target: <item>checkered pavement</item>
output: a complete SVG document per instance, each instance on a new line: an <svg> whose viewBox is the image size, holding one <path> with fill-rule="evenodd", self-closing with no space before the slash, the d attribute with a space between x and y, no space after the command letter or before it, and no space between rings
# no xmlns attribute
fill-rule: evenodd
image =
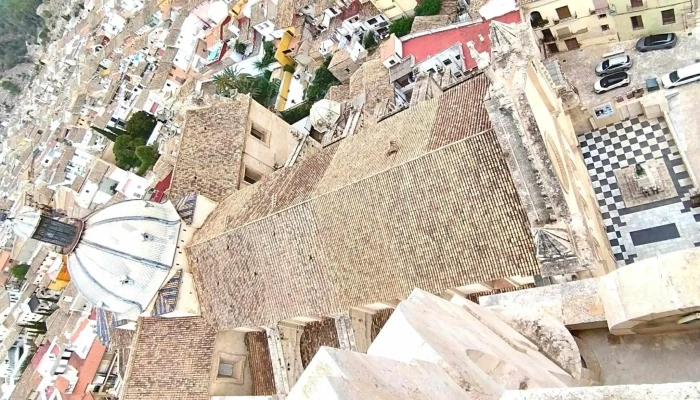
<svg viewBox="0 0 700 400"><path fill-rule="evenodd" d="M633 263L633 257L619 240L621 236L619 228L621 226L620 211L625 208L621 192L613 171L635 164L649 160L663 158L680 161L678 151L667 125L663 119L648 119L641 117L620 122L580 136L579 140L584 160L588 169L615 258L620 262Z"/></svg>

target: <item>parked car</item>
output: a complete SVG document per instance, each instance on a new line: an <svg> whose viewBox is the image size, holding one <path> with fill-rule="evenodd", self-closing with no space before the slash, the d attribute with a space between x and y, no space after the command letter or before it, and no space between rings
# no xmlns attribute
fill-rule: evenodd
<svg viewBox="0 0 700 400"><path fill-rule="evenodd" d="M621 55L605 60L597 65L595 71L597 76L601 76L609 74L629 70L632 66L632 61L630 56L626 55Z"/></svg>
<svg viewBox="0 0 700 400"><path fill-rule="evenodd" d="M684 67L665 75L661 79L662 83L665 88L670 88L680 86L684 84L700 80L700 63L696 63L689 66Z"/></svg>
<svg viewBox="0 0 700 400"><path fill-rule="evenodd" d="M677 42L677 35L673 33L666 33L662 34L658 34L649 36L641 39L637 42L636 47L638 51L643 52L654 50L667 49L673 48Z"/></svg>
<svg viewBox="0 0 700 400"><path fill-rule="evenodd" d="M596 93L602 93L621 87L626 86L630 84L630 78L628 72L618 72L613 74L607 75L598 80L594 85L594 89Z"/></svg>

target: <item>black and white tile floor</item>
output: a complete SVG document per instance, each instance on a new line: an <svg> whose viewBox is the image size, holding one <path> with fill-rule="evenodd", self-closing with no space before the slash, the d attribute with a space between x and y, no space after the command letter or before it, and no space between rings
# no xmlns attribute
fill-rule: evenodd
<svg viewBox="0 0 700 400"><path fill-rule="evenodd" d="M620 265L631 264L637 255L628 240L623 240L622 235L626 232L623 216L642 211L674 203L682 202L684 212L690 212L688 192L692 185L677 148L666 122L662 119L649 119L638 117L599 129L579 136L580 147L593 185L614 255ZM631 208L626 208L614 171L635 164L652 159L663 159L678 193L677 197ZM650 228L654 222L649 220Z"/></svg>

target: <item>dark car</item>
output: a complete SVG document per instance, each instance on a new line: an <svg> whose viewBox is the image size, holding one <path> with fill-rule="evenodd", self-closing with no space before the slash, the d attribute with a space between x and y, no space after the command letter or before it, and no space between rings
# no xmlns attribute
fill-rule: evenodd
<svg viewBox="0 0 700 400"><path fill-rule="evenodd" d="M602 93L621 87L626 86L630 84L630 78L627 72L618 72L613 74L607 75L597 81L594 85L594 89L596 93Z"/></svg>
<svg viewBox="0 0 700 400"><path fill-rule="evenodd" d="M677 41L677 35L673 33L666 33L662 34L658 34L649 36L641 39L637 42L636 47L638 51L643 52L654 50L664 49L668 49L672 48L676 45Z"/></svg>

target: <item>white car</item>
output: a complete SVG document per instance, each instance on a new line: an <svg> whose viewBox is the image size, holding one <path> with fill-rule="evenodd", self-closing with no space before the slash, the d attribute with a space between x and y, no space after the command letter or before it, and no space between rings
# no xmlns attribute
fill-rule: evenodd
<svg viewBox="0 0 700 400"><path fill-rule="evenodd" d="M600 94L620 87L626 86L630 84L630 77L628 73L624 72L617 72L603 77L596 82L595 81L594 88L595 92Z"/></svg>
<svg viewBox="0 0 700 400"><path fill-rule="evenodd" d="M671 88L683 85L692 82L700 80L700 63L696 63L689 66L684 67L665 75L661 79L662 83L665 88Z"/></svg>

